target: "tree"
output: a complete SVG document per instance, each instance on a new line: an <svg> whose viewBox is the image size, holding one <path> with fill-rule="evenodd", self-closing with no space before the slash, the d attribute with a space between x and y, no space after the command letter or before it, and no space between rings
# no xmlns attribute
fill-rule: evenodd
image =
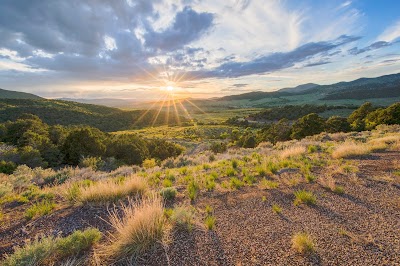
<svg viewBox="0 0 400 266"><path fill-rule="evenodd" d="M325 131L329 133L344 132L349 132L351 129L350 125L346 118L341 117L337 116L331 116L325 123Z"/></svg>
<svg viewBox="0 0 400 266"><path fill-rule="evenodd" d="M280 120L276 123L270 124L264 127L259 134L258 139L259 137L259 142L264 141L268 141L274 144L275 144L279 141L285 141L290 140L291 128L291 124L290 126L289 120L284 118Z"/></svg>
<svg viewBox="0 0 400 266"><path fill-rule="evenodd" d="M324 130L324 126L325 122L323 118L319 116L315 113L312 113L307 115L300 118L293 124L292 129L291 137L294 139L299 139L303 138L307 136L318 134L322 132Z"/></svg>
<svg viewBox="0 0 400 266"><path fill-rule="evenodd" d="M350 124L352 129L356 131L360 131L365 130L365 119L369 113L370 113L375 110L370 102L366 102L357 109L348 117L348 121Z"/></svg>
<svg viewBox="0 0 400 266"><path fill-rule="evenodd" d="M64 155L64 161L69 164L78 165L82 157L100 157L104 155L106 151L106 146L104 143L106 136L103 132L95 128L87 127L83 128L79 128L72 131L67 137L64 144L61 149L61 150Z"/></svg>
<svg viewBox="0 0 400 266"><path fill-rule="evenodd" d="M138 165L142 163L145 159L149 157L149 151L147 147L147 143L143 140L133 135L124 134L124 135L115 136L111 139L110 139L107 145L107 156L115 158L122 161L127 164L134 164Z"/></svg>

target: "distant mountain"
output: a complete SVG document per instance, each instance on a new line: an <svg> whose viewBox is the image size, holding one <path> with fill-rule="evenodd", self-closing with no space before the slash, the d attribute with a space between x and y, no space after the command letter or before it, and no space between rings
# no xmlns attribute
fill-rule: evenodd
<svg viewBox="0 0 400 266"><path fill-rule="evenodd" d="M79 103L90 104L102 105L110 107L124 108L128 108L133 106L137 101L132 100L116 99L110 98L90 99L83 99L65 98L61 98L58 100L77 102Z"/></svg>
<svg viewBox="0 0 400 266"><path fill-rule="evenodd" d="M287 92L296 93L308 90L315 87L320 86L317 84L312 83L308 83L306 84L300 85L293 88L285 88L278 90L281 92Z"/></svg>
<svg viewBox="0 0 400 266"><path fill-rule="evenodd" d="M0 99L44 99L34 94L33 94L22 92L12 91L8 90L0 89Z"/></svg>
<svg viewBox="0 0 400 266"><path fill-rule="evenodd" d="M400 96L400 73L373 78L362 78L349 82L341 82L329 85L320 85L311 83L300 85L294 88L286 88L272 92L266 92L258 91L241 94L222 97L214 100L231 105L239 104L243 107L264 107L277 105L318 104L353 104L357 105L366 100L378 101L385 105L399 100Z"/></svg>

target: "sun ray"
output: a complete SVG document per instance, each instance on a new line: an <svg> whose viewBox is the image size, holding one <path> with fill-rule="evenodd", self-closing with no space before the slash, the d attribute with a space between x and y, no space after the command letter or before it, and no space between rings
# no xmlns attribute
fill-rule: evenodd
<svg viewBox="0 0 400 266"><path fill-rule="evenodd" d="M160 105L159 109L157 113L153 118L153 121L151 126L153 127L156 122L158 118L160 113L161 113L162 108L163 108L167 98L167 95L165 95L163 100L161 104Z"/></svg>
<svg viewBox="0 0 400 266"><path fill-rule="evenodd" d="M176 122L179 124L177 125L181 125L181 121L180 120L178 111L176 105L174 97L172 100L175 112L176 118Z"/></svg>
<svg viewBox="0 0 400 266"><path fill-rule="evenodd" d="M146 112L143 113L137 120L133 125L134 126L136 126L152 109L158 102L161 98L161 97L157 99L146 111Z"/></svg>

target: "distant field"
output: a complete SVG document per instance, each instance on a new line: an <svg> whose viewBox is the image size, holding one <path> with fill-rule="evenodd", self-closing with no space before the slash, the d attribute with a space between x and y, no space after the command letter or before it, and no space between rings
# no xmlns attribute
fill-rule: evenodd
<svg viewBox="0 0 400 266"><path fill-rule="evenodd" d="M220 139L222 133L226 133L230 134L233 130L238 128L233 126L217 125L202 125L200 126L180 126L168 127L168 126L150 127L136 130L132 130L118 131L113 134L138 134L146 138L159 138L171 140L180 140L201 141L205 139Z"/></svg>

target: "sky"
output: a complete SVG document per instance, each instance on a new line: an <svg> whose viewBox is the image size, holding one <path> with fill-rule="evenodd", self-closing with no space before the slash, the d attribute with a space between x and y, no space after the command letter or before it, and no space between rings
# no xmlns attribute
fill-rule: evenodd
<svg viewBox="0 0 400 266"><path fill-rule="evenodd" d="M115 98L139 100L157 99L164 91L180 97L206 98L261 90L270 91L307 83L329 84L365 77L373 77L400 72L400 1L388 0L334 0L326 1L304 0L110 0L31 0L0 0L0 88L33 93L48 98Z"/></svg>

